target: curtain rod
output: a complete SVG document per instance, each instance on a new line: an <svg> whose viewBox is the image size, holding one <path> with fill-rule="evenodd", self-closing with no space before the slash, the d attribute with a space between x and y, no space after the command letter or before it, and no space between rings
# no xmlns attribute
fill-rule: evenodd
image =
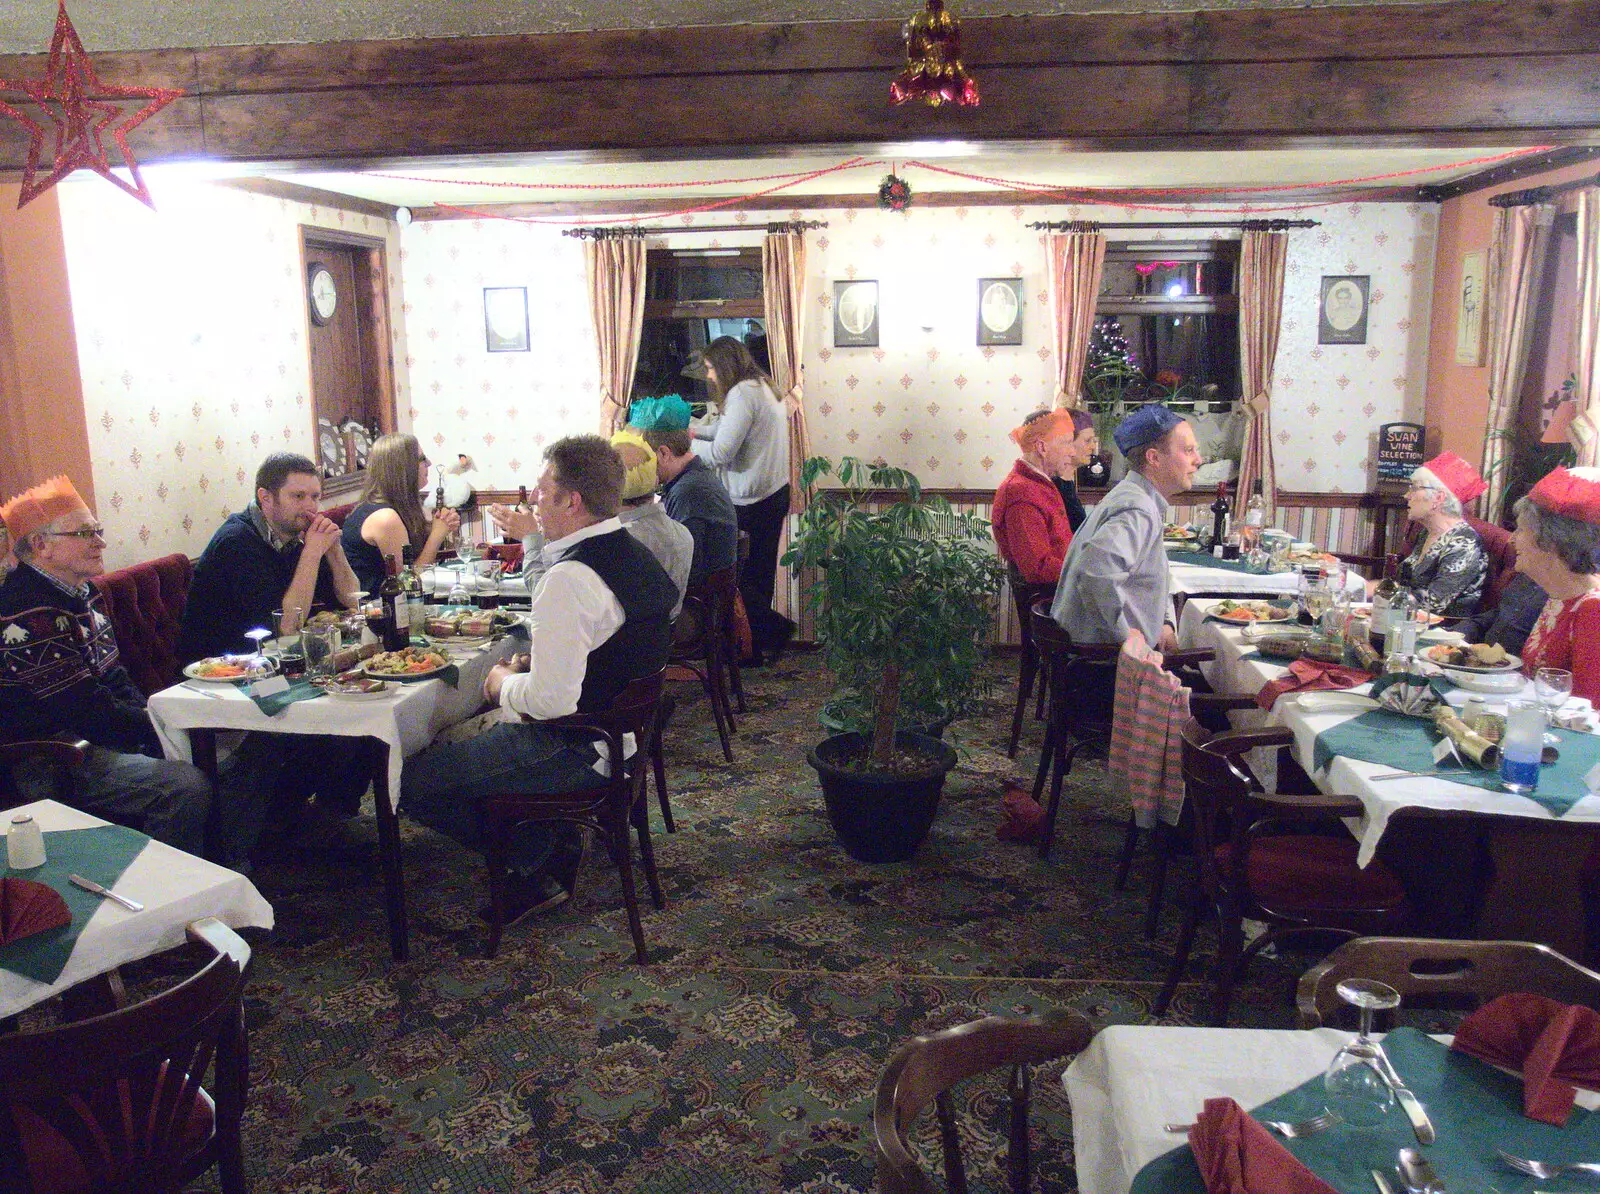
<svg viewBox="0 0 1600 1194"><path fill-rule="evenodd" d="M1111 228L1238 228L1254 231L1279 231L1320 226L1320 222L1308 218L1292 220L1285 219L1170 221L1126 221L1116 222L1078 221L1035 221L1027 226L1032 229L1051 231L1090 232Z"/></svg>
<svg viewBox="0 0 1600 1194"><path fill-rule="evenodd" d="M769 223L764 225L732 224L673 227L646 227L639 225L613 227L573 228L563 230L562 235L582 239L606 240L648 236L654 234L713 233L743 231L764 231L769 234L795 232L828 227L828 222L799 220Z"/></svg>
<svg viewBox="0 0 1600 1194"><path fill-rule="evenodd" d="M1600 187L1600 173L1591 178L1574 180L1566 183L1542 186L1504 194L1490 198L1487 203L1492 207L1506 208L1543 203L1559 195L1590 186Z"/></svg>

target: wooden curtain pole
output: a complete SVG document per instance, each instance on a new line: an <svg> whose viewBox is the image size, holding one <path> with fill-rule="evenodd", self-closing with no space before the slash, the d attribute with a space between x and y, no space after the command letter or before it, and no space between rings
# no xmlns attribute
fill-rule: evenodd
<svg viewBox="0 0 1600 1194"><path fill-rule="evenodd" d="M1492 207L1507 208L1547 202L1556 196L1586 187L1593 186L1600 187L1600 173L1591 178L1574 180L1566 183L1546 185L1508 193L1490 198L1487 203Z"/></svg>
<svg viewBox="0 0 1600 1194"><path fill-rule="evenodd" d="M767 233L784 233L829 227L828 222L799 220L769 223L765 225L739 224L706 225L677 227L646 227L639 225L620 227L571 228L563 230L562 235L582 239L619 239L625 237L642 237L654 234L714 233L744 231L763 231Z"/></svg>
<svg viewBox="0 0 1600 1194"><path fill-rule="evenodd" d="M1195 221L1130 221L1110 222L1088 221L1035 221L1027 226L1033 229L1050 231L1091 232L1109 228L1174 228L1219 227L1261 231L1279 231L1320 226L1320 222L1309 218L1292 220L1284 219L1203 219Z"/></svg>

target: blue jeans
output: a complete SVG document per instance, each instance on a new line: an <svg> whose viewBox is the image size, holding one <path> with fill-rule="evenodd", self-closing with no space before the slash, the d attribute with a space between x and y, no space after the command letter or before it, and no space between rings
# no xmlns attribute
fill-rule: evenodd
<svg viewBox="0 0 1600 1194"><path fill-rule="evenodd" d="M597 756L587 742L575 746L559 735L537 724L498 723L473 739L436 745L407 760L403 769L399 809L409 817L475 851L485 852L485 835L480 802L493 795L556 795L599 787L607 781L593 768ZM519 825L507 850L507 863L513 870L531 872L543 866L556 842L556 827L548 822Z"/></svg>

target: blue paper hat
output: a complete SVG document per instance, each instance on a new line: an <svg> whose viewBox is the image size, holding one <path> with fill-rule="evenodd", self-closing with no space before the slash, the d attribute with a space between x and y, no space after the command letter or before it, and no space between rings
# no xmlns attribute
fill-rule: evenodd
<svg viewBox="0 0 1600 1194"><path fill-rule="evenodd" d="M631 405L628 424L636 429L666 431L688 429L690 422L691 412L689 403L679 395L672 394L661 397L636 399Z"/></svg>
<svg viewBox="0 0 1600 1194"><path fill-rule="evenodd" d="M1113 436L1119 450L1126 456L1131 456L1141 448L1161 438L1184 420L1180 416L1163 406L1152 404L1141 407L1130 414L1116 427Z"/></svg>

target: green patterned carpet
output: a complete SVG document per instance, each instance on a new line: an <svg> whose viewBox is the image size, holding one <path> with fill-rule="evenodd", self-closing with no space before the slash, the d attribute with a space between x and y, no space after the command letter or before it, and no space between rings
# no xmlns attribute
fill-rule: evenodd
<svg viewBox="0 0 1600 1194"><path fill-rule="evenodd" d="M869 1114L877 1073L896 1046L910 1036L993 1013L1021 1014L1066 1004L1107 1022L1147 1021L1178 921L1170 908L1158 942L1142 936L1143 870L1125 894L1110 888L1124 812L1103 789L1104 769L1089 762L1074 774L1051 861L995 838L1002 779L1031 772L1040 727L1032 726L1017 768L1001 752L1008 709L962 727L967 754L950 779L932 836L911 863L873 867L853 862L834 843L804 751L821 736L815 717L827 684L816 657L802 654L747 679L751 702L731 766L722 764L706 706L685 687L668 755L678 833L655 835L668 909L644 912L653 965L634 965L614 871L592 862L575 905L509 930L496 961L482 959L482 868L476 859L431 832L407 826L404 843L412 932L411 961L390 964L377 876L368 858L289 853L258 868L255 880L277 909L278 931L258 942L248 999L253 1074L244 1138L254 1189L288 1194L522 1192L863 1194L873 1188ZM1036 1078L1038 1189L1072 1190L1071 1130L1057 1063ZM1002 1188L1003 1102L998 1081L965 1089L975 1189ZM1289 988L1308 956L1264 965L1235 1001L1234 1023L1292 1027ZM1203 1017L1203 985L1185 986L1169 1021ZM1009 683L1015 661L993 665Z"/></svg>

